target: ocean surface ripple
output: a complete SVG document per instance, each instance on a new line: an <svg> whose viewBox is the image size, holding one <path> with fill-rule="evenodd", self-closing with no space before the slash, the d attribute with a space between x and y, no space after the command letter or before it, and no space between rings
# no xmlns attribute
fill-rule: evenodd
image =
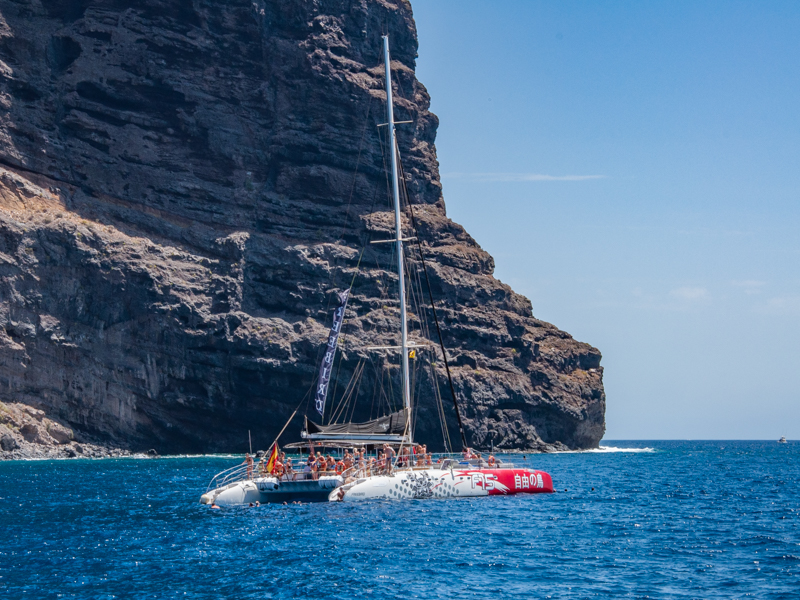
<svg viewBox="0 0 800 600"><path fill-rule="evenodd" d="M559 493L548 495L352 504L311 504L213 510L197 502L213 474L239 461L230 457L0 462L0 590L3 598L343 598L649 598L800 598L800 443L752 442L605 442L613 451L528 456L517 461L549 472Z"/></svg>

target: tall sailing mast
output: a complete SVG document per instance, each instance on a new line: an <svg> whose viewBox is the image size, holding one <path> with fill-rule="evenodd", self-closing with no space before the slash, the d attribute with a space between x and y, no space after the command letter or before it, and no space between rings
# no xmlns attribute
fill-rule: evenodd
<svg viewBox="0 0 800 600"><path fill-rule="evenodd" d="M403 401L407 416L407 430L411 438L410 423L411 414L407 319L404 261L400 208L400 198L397 157L396 135L393 111L392 86L388 35L383 37L387 104L387 125L389 132L389 145L391 158L392 186L395 216L395 235L401 316L401 370Z"/></svg>

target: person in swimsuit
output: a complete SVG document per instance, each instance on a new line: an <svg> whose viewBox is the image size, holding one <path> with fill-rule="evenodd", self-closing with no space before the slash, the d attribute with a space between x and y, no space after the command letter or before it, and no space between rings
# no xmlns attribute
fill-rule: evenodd
<svg viewBox="0 0 800 600"><path fill-rule="evenodd" d="M286 477L287 481L290 477L292 481L296 480L296 473L293 469L292 459L287 456L284 467L285 466Z"/></svg>
<svg viewBox="0 0 800 600"><path fill-rule="evenodd" d="M307 461L307 469L311 474L311 478L315 480L318 478L317 471L317 461L315 455L311 454Z"/></svg>
<svg viewBox="0 0 800 600"><path fill-rule="evenodd" d="M358 455L358 468L360 476L365 476L366 462L363 449L362 448Z"/></svg>
<svg viewBox="0 0 800 600"><path fill-rule="evenodd" d="M249 453L246 453L245 461L241 464L247 464L247 479L252 479L253 472L254 466L254 461L252 457Z"/></svg>
<svg viewBox="0 0 800 600"><path fill-rule="evenodd" d="M392 470L393 462L394 455L396 454L393 448L387 444L385 447L386 466L387 474L391 474Z"/></svg>

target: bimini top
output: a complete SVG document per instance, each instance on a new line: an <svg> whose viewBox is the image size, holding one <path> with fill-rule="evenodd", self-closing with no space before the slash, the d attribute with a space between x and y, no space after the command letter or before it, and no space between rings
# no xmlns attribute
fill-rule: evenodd
<svg viewBox="0 0 800 600"><path fill-rule="evenodd" d="M304 431L300 432L302 438L310 440L341 440L387 442L399 442L406 441L407 410L404 409L382 417L362 423L344 423L321 425L315 423L306 417Z"/></svg>

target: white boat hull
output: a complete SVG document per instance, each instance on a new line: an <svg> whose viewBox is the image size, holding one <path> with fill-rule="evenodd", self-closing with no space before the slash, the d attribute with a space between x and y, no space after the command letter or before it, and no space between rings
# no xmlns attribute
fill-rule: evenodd
<svg viewBox="0 0 800 600"><path fill-rule="evenodd" d="M385 500L476 497L495 495L511 495L521 493L553 493L552 481L548 473L526 469L506 468L489 469L485 468L460 468L449 470L431 468L398 471L390 475L378 475L361 478L333 490L329 495L329 501L353 501L381 499Z"/></svg>
<svg viewBox="0 0 800 600"><path fill-rule="evenodd" d="M200 500L202 504L215 504L219 506L230 506L254 504L258 502L262 504L269 503L278 503L296 501L327 501L330 492L344 482L341 476L333 475L323 476L316 480L310 479L295 481L280 481L274 477L263 477L250 480L238 481L217 489L211 490L202 495Z"/></svg>

